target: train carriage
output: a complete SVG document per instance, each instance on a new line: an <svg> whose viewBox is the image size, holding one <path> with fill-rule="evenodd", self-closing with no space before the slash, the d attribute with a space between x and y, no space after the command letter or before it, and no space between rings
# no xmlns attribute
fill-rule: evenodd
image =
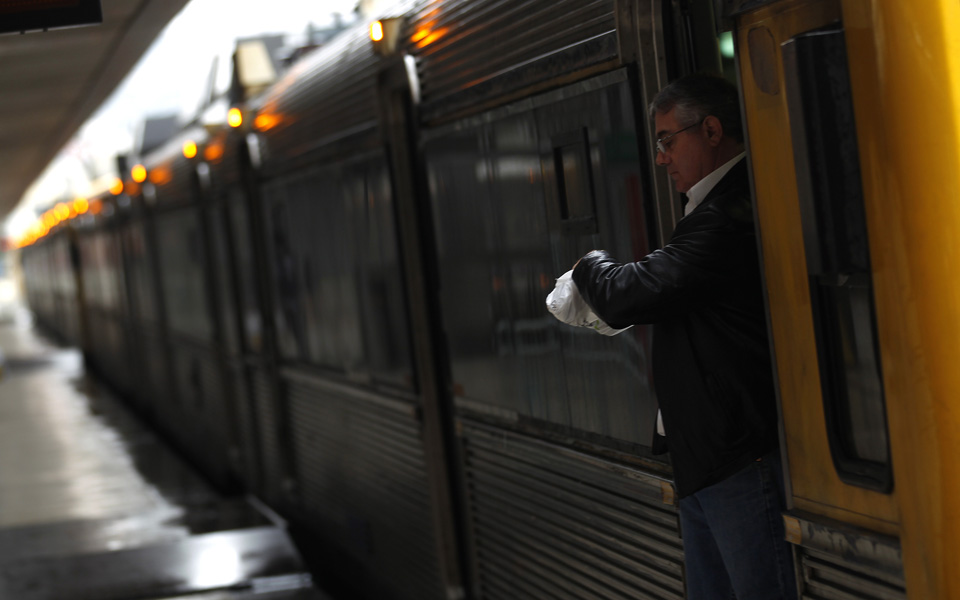
<svg viewBox="0 0 960 600"><path fill-rule="evenodd" d="M60 236L75 243L79 263L78 274L82 287L80 309L84 330L82 347L88 364L105 377L122 393L132 397L136 389L136 369L131 332L131 310L119 230L129 203L129 197L117 197L107 190L103 190L87 201L89 216Z"/></svg>
<svg viewBox="0 0 960 600"><path fill-rule="evenodd" d="M348 589L368 597L406 599L449 598L684 598L683 544L669 462L650 448L657 407L650 366L650 330L639 325L610 338L560 325L542 304L555 279L591 248L606 248L622 259L638 259L664 242L681 216L681 198L658 167L646 104L665 83L691 71L716 71L736 81L741 93L778 392L788 505L784 518L803 598L953 598L960 582L952 571L958 423L951 403L956 394L957 291L951 277L954 194L960 193L960 7L945 0L910 6L891 0L722 0L712 3L669 0L415 0L387 8L372 39L363 23L303 58L263 93L238 101L245 122L234 130L194 130L146 159L150 180L119 227L135 348L152 375L149 402L188 452L215 473L231 474L305 532ZM38 317L73 338L62 300L107 271L72 280L66 232L23 249L29 300ZM69 233L98 257L113 229L99 222L92 230ZM83 303L76 322L98 322L98 307ZM198 144L196 157L180 155L187 138Z"/></svg>

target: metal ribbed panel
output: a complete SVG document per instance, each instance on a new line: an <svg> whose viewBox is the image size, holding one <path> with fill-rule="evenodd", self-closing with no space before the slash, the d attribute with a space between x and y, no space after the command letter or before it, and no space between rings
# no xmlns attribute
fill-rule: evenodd
<svg viewBox="0 0 960 600"><path fill-rule="evenodd" d="M180 413L173 416L178 424L173 430L202 469L210 477L220 482L225 482L230 473L228 453L232 443L232 417L224 388L224 382L215 351L211 348L181 340L171 341L171 353Z"/></svg>
<svg viewBox="0 0 960 600"><path fill-rule="evenodd" d="M364 565L372 578L393 589L399 598L422 600L445 597L439 571L424 457L421 444L420 427L415 408L409 404L322 382L291 380L288 387L298 474L304 509L330 543Z"/></svg>
<svg viewBox="0 0 960 600"><path fill-rule="evenodd" d="M194 418L199 418L204 428L214 432L221 438L226 439L226 425L229 415L226 405L222 379L216 362L216 358L212 349L181 341L174 341L172 345L172 355L179 396L188 413Z"/></svg>
<svg viewBox="0 0 960 600"><path fill-rule="evenodd" d="M803 582L803 600L906 600L906 595L902 574L891 570L873 569L860 565L856 565L840 557L800 547L801 567Z"/></svg>
<svg viewBox="0 0 960 600"><path fill-rule="evenodd" d="M256 419L249 389L249 383L252 379L253 369L248 369L242 361L233 361L229 366L229 375L233 388L234 406L236 407L238 434L238 444L241 455L241 473L244 483L252 490L257 488L259 474L258 461L258 442L256 436Z"/></svg>
<svg viewBox="0 0 960 600"><path fill-rule="evenodd" d="M302 158L305 153L352 133L365 129L373 130L377 111L375 82L378 57L373 53L367 27L363 25L341 34L330 43L298 63L267 93L260 107L258 121L260 125L264 166L267 171L282 170L291 159Z"/></svg>
<svg viewBox="0 0 960 600"><path fill-rule="evenodd" d="M104 325L102 321L101 311L91 306L88 306L85 317L90 333L87 341L89 345L85 350L89 352L97 369L103 372L107 370L107 366L105 358L104 341L103 333L104 329Z"/></svg>
<svg viewBox="0 0 960 600"><path fill-rule="evenodd" d="M258 424L262 479L262 493L267 501L279 500L282 496L283 475L284 471L280 446L278 429L279 423L273 389L266 372L261 369L255 369L252 374L255 413Z"/></svg>
<svg viewBox="0 0 960 600"><path fill-rule="evenodd" d="M108 310L90 307L87 311L87 322L90 329L89 342L93 360L101 375L109 381L112 385L121 390L129 390L131 386L131 375L132 365L128 363L130 355L126 347L126 341L122 322L119 316Z"/></svg>
<svg viewBox="0 0 960 600"><path fill-rule="evenodd" d="M661 481L631 468L592 457L571 449L475 424L464 423L462 434L471 521L479 583L485 598L508 599L550 598L572 600L607 598L679 599L683 597L682 550L675 507L663 502Z"/></svg>
<svg viewBox="0 0 960 600"><path fill-rule="evenodd" d="M615 2L611 0L476 0L437 1L424 4L408 28L408 52L417 58L422 98L425 105L435 105L450 95L487 81L496 76L604 34L616 35ZM616 45L598 47L591 61L596 62L616 58ZM561 74L570 64L552 65L557 72L543 74L548 77Z"/></svg>

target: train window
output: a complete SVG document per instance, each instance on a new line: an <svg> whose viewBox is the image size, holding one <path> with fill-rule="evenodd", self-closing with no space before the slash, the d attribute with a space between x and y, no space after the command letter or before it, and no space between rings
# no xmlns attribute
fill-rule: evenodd
<svg viewBox="0 0 960 600"><path fill-rule="evenodd" d="M158 255L161 275L162 294L165 302L169 325L173 331L180 335L208 341L212 338L212 334L207 297L207 280L204 267L201 228L197 209L186 209L158 216L156 223Z"/></svg>
<svg viewBox="0 0 960 600"><path fill-rule="evenodd" d="M288 215L289 209L284 187L281 182L267 188L265 195L269 200L269 242L270 266L274 280L272 287L275 297L277 332L279 349L284 358L306 360L309 354L307 347L305 319L301 298L302 277L299 258L296 253Z"/></svg>
<svg viewBox="0 0 960 600"><path fill-rule="evenodd" d="M557 181L557 189L561 220L565 228L582 230L587 233L595 233L597 229L591 169L587 151L588 147L587 130L583 128L581 131L554 137L554 170Z"/></svg>
<svg viewBox="0 0 960 600"><path fill-rule="evenodd" d="M832 456L840 478L851 484L887 492L893 489L881 367L878 350L865 207L861 184L856 130L843 30L835 27L799 35L783 45L786 88L794 148L807 266L809 274L825 413Z"/></svg>
<svg viewBox="0 0 960 600"><path fill-rule="evenodd" d="M414 385L399 260L388 173L385 161L381 157L351 168L340 164L281 177L263 188L269 222L269 258L273 272L281 351L286 360L304 362L349 375L352 380L408 388Z"/></svg>
<svg viewBox="0 0 960 600"><path fill-rule="evenodd" d="M563 326L545 311L544 300L555 280L591 248L606 247L617 256L641 258L648 250L633 100L624 72L614 72L561 88L522 105L509 106L434 132L425 147L437 239L443 324L450 353L453 389L461 410L502 415L502 409L595 439L623 441L638 448L650 445L656 411L649 370L649 335L642 326L620 336L605 337L588 330Z"/></svg>

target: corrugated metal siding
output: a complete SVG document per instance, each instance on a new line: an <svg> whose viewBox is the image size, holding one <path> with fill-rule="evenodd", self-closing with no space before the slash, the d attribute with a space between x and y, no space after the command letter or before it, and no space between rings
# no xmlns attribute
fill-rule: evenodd
<svg viewBox="0 0 960 600"><path fill-rule="evenodd" d="M299 62L267 93L259 109L256 128L260 130L261 148L265 171L282 170L290 160L301 157L306 153L355 131L374 127L377 114L375 79L378 57L372 51L367 24L341 34L330 43Z"/></svg>
<svg viewBox="0 0 960 600"><path fill-rule="evenodd" d="M683 597L683 555L676 508L663 502L661 483L655 477L560 446L481 425L463 423L462 434L470 516L479 584L484 598L501 600L539 598L582 600L602 598L645 599L679 599Z"/></svg>
<svg viewBox="0 0 960 600"><path fill-rule="evenodd" d="M233 387L232 391L237 414L238 438L238 444L241 455L241 473L244 483L253 491L258 484L259 472L258 460L259 454L256 433L256 419L249 384L253 379L254 368L249 368L241 361L233 361L229 366L229 374Z"/></svg>
<svg viewBox="0 0 960 600"><path fill-rule="evenodd" d="M90 331L89 341L93 359L98 370L112 385L121 390L129 390L131 385L130 378L131 366L127 363L129 355L127 350L123 325L119 316L107 310L90 307L87 311L87 320Z"/></svg>
<svg viewBox="0 0 960 600"><path fill-rule="evenodd" d="M228 451L232 442L232 415L227 403L227 396L224 389L224 382L214 349L182 340L173 340L171 354L181 413L177 417L180 424L176 431L208 476L224 483L229 476Z"/></svg>
<svg viewBox="0 0 960 600"><path fill-rule="evenodd" d="M172 356L180 399L191 417L199 419L206 428L213 431L220 437L226 439L226 430L225 425L230 417L226 406L222 381L214 353L211 349L176 340L172 345Z"/></svg>
<svg viewBox="0 0 960 600"><path fill-rule="evenodd" d="M514 0L438 0L422 4L407 29L407 52L416 57L423 104L429 113L443 112L439 106L446 98L524 65L599 36L609 35L615 39L616 21L614 0L529 0L521 2ZM597 46L589 62L600 62L618 57L616 43ZM555 72L542 73L544 77L560 75L570 66L561 62L554 66ZM531 81L519 81L516 85L528 85Z"/></svg>
<svg viewBox="0 0 960 600"><path fill-rule="evenodd" d="M365 566L371 577L392 588L399 598L414 600L445 598L439 569L419 422L414 406L382 397L374 397L335 385L329 386L303 381L291 381L288 387L298 474L304 510L329 540Z"/></svg>
<svg viewBox="0 0 960 600"><path fill-rule="evenodd" d="M840 557L800 547L801 572L803 583L803 600L907 600L902 573L897 573L877 568L873 569L847 561Z"/></svg>
<svg viewBox="0 0 960 600"><path fill-rule="evenodd" d="M284 470L278 430L279 422L273 390L270 380L264 370L256 369L252 375L255 412L259 430L259 444L261 457L262 487L261 492L267 501L276 501L282 499L283 493L283 478Z"/></svg>

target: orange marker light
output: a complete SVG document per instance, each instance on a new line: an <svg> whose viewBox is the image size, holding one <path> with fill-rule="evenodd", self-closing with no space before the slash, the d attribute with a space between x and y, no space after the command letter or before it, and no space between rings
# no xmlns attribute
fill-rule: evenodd
<svg viewBox="0 0 960 600"><path fill-rule="evenodd" d="M67 219L70 215L70 210L69 206L63 203L60 203L55 206L54 211L58 221L62 221Z"/></svg>
<svg viewBox="0 0 960 600"><path fill-rule="evenodd" d="M85 214L89 209L89 201L85 198L79 198L74 201L73 206L74 211L78 214Z"/></svg>
<svg viewBox="0 0 960 600"><path fill-rule="evenodd" d="M281 118L277 115L266 113L261 113L254 119L254 127L259 131L267 131L274 128L281 122Z"/></svg>
<svg viewBox="0 0 960 600"><path fill-rule="evenodd" d="M132 168L131 172L131 176L134 181L138 183L143 183L147 178L147 171L145 167L141 164L137 164Z"/></svg>
<svg viewBox="0 0 960 600"><path fill-rule="evenodd" d="M241 126L243 122L243 116L241 110L237 108L231 108L228 113L227 121L230 127L237 128Z"/></svg>
<svg viewBox="0 0 960 600"><path fill-rule="evenodd" d="M186 141L183 145L182 150L184 157L188 159L192 159L197 156L198 152L197 144L192 141Z"/></svg>
<svg viewBox="0 0 960 600"><path fill-rule="evenodd" d="M370 37L372 41L377 42L381 41L384 36L384 30L382 22L378 20L372 23L370 27Z"/></svg>
<svg viewBox="0 0 960 600"><path fill-rule="evenodd" d="M122 180L118 178L114 178L109 189L110 193L115 196L122 194L124 190L124 185ZM77 212L80 213L79 209Z"/></svg>
<svg viewBox="0 0 960 600"><path fill-rule="evenodd" d="M219 160L223 156L224 152L224 148L222 143L215 143L206 147L204 154L204 159L211 162L215 162Z"/></svg>

